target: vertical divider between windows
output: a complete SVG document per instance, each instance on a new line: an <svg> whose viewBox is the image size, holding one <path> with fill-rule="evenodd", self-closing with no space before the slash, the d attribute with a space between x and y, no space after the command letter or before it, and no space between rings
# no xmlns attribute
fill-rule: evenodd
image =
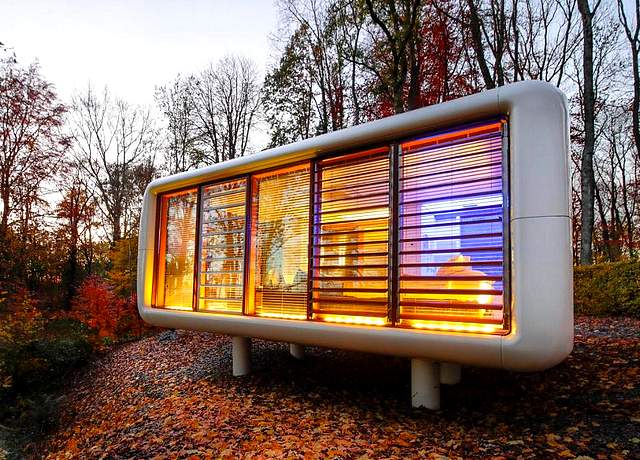
<svg viewBox="0 0 640 460"><path fill-rule="evenodd" d="M159 199L160 203L159 210L159 219L158 221L159 229L157 245L157 258L158 262L156 274L157 281L156 298L156 304L161 307L165 307L166 301L165 295L166 287L165 277L166 273L166 261L167 229L168 217L169 201L164 199L164 194Z"/></svg>
<svg viewBox="0 0 640 460"><path fill-rule="evenodd" d="M201 217L202 213L202 193L203 187L199 185L197 189L196 208L196 220L195 227L196 225L195 238L196 236L194 251L194 263L193 284L192 311L198 311L198 307L200 286L201 253L201 247L202 231L201 227L202 223Z"/></svg>
<svg viewBox="0 0 640 460"><path fill-rule="evenodd" d="M308 247L308 261L307 284L307 320L311 320L313 313L313 289L314 267L314 250L315 228L315 218L316 214L315 210L316 202L316 188L317 160L311 160L309 166L310 176L310 184L309 189L310 193L309 202L309 224Z"/></svg>
<svg viewBox="0 0 640 460"><path fill-rule="evenodd" d="M389 154L389 165L390 169L389 206L388 239L389 243L388 248L388 312L387 316L390 324L395 326L398 321L399 311L399 228L400 224L399 217L399 168L400 144L391 144Z"/></svg>
<svg viewBox="0 0 640 460"><path fill-rule="evenodd" d="M243 268L242 311L242 315L252 314L251 309L249 304L252 297L248 290L252 288L250 280L250 274L251 246L252 240L251 235L253 206L252 205L252 186L253 178L250 174L245 177L245 212L244 241L245 246L242 264Z"/></svg>
<svg viewBox="0 0 640 460"><path fill-rule="evenodd" d="M510 218L511 214L510 197L510 160L509 137L509 128L507 120L503 118L502 121L502 183L503 205L503 293L503 329L511 331L511 252Z"/></svg>
<svg viewBox="0 0 640 460"><path fill-rule="evenodd" d="M162 195L156 195L156 214L155 218L154 245L153 271L152 282L152 307L158 307L157 297L157 293L160 281L159 277L160 249L160 241L163 236L163 232L161 227Z"/></svg>

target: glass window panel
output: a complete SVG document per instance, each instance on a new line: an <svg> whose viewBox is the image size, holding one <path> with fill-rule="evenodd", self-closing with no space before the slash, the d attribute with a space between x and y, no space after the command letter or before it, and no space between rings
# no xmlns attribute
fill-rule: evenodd
<svg viewBox="0 0 640 460"><path fill-rule="evenodd" d="M485 124L426 137L402 144L400 159L399 217L400 221L399 244L399 265L400 277L399 296L401 324L437 330L450 330L480 332L500 332L503 328L504 313L503 298L503 200L502 177L503 172L502 121Z"/></svg>
<svg viewBox="0 0 640 460"><path fill-rule="evenodd" d="M190 190L161 196L160 219L160 258L158 266L156 305L164 308L191 310L193 301L193 290L196 232L197 194L197 189Z"/></svg>
<svg viewBox="0 0 640 460"><path fill-rule="evenodd" d="M313 318L318 320L354 324L383 325L387 324L388 304L388 278L389 172L389 151L387 147L319 161L316 165L314 222L313 227L313 271L312 296Z"/></svg>
<svg viewBox="0 0 640 460"><path fill-rule="evenodd" d="M246 191L246 179L240 179L202 187L202 214L201 221L199 291L198 310L228 313L243 313L244 263L245 249Z"/></svg>
<svg viewBox="0 0 640 460"><path fill-rule="evenodd" d="M307 315L309 210L310 192L310 178L309 165L305 164L254 176L252 187L253 200L252 231L252 258L250 276L253 289L249 294L248 305L254 305L254 314L261 316L294 319L306 319Z"/></svg>

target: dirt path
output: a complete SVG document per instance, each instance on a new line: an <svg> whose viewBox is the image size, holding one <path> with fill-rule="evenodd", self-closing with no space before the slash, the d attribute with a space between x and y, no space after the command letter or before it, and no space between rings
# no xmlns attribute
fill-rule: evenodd
<svg viewBox="0 0 640 460"><path fill-rule="evenodd" d="M409 406L409 364L407 360L312 348L306 361L298 362L288 355L286 345L253 341L253 375L237 379L231 378L230 340L219 336L185 331L167 333L123 346L94 364L70 386L59 428L43 445L32 446L32 453L53 458L265 458L518 458L545 457L640 458L640 321L624 319L578 319L574 352L566 362L545 373L522 374L480 369L464 369L462 384L443 388L442 411L412 410Z"/></svg>

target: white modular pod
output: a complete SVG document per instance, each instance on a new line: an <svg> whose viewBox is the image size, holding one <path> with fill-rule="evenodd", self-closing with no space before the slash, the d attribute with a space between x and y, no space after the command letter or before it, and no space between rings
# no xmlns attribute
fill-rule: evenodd
<svg viewBox="0 0 640 460"><path fill-rule="evenodd" d="M141 220L138 265L138 307L143 320L153 325L288 342L297 346L312 345L407 357L426 363L446 363L527 371L544 370L560 362L571 352L573 341L572 269L568 169L568 114L565 96L553 85L529 80L357 126L195 170L155 180L146 189ZM416 362L416 369L432 369Z"/></svg>

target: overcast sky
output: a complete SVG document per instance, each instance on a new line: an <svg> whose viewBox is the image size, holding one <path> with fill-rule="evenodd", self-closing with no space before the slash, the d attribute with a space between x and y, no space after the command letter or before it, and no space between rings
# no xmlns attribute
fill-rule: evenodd
<svg viewBox="0 0 640 460"><path fill-rule="evenodd" d="M89 81L97 87L108 85L114 94L130 102L138 104L153 104L154 87L169 82L179 73L188 74L199 70L228 53L241 54L253 59L262 73L271 59L272 48L268 37L277 30L277 14L272 0L80 0L0 0L0 41L13 49L22 64L31 63L36 57L40 61L43 76L55 84L61 98L69 103L71 94L86 87ZM605 1L615 12L615 0ZM634 0L624 0L630 12Z"/></svg>
<svg viewBox="0 0 640 460"><path fill-rule="evenodd" d="M191 0L185 1L153 0L3 0L0 9L0 42L13 49L22 64L27 64L37 58L40 62L42 75L55 84L60 96L67 101L72 93L85 87L90 80L97 88L107 84L114 94L130 102L138 104L152 104L154 87L168 82L178 73L187 74L201 69L228 53L241 54L253 59L263 73L272 49L268 37L277 28L277 16L272 0Z"/></svg>

